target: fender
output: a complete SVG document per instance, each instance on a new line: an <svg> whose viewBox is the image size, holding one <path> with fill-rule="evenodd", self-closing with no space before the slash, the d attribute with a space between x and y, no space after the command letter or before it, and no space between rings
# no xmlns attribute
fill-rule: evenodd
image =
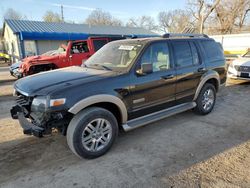
<svg viewBox="0 0 250 188"><path fill-rule="evenodd" d="M219 90L220 84L220 78L219 74L216 71L210 70L209 71L202 75L200 82L196 90L193 100L194 101L196 100L202 88L206 82L210 79L215 79L217 80L218 88Z"/></svg>
<svg viewBox="0 0 250 188"><path fill-rule="evenodd" d="M69 112L73 114L77 114L79 112L83 109L89 106L97 103L106 102L112 103L116 105L119 109L121 114L122 123L126 123L128 118L127 111L127 109L125 105L121 99L115 96L106 94L99 94L101 95L96 95L88 97L82 100L81 100L72 106L68 111Z"/></svg>

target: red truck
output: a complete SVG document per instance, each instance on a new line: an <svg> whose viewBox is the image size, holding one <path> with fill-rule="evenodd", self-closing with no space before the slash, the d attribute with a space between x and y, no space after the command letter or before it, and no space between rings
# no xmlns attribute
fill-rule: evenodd
<svg viewBox="0 0 250 188"><path fill-rule="evenodd" d="M67 46L63 44L56 50L49 51L41 55L24 58L21 62L13 64L10 68L10 74L15 77L20 78L25 76L34 74L39 72L51 70L71 66L75 66L73 65L79 66L87 59L108 42L116 40L121 40L126 38L123 37L91 37L86 40L69 41Z"/></svg>

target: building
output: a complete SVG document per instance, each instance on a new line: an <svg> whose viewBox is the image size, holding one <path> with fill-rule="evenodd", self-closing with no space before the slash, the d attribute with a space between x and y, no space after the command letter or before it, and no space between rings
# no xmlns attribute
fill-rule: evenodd
<svg viewBox="0 0 250 188"><path fill-rule="evenodd" d="M242 33L240 34L234 34L216 35L209 36L212 38L216 41L222 44L224 50L224 54L229 57L231 56L233 57L237 57L237 55L241 55L245 53L246 53L247 50L250 49L250 33Z"/></svg>
<svg viewBox="0 0 250 188"><path fill-rule="evenodd" d="M16 61L25 57L33 55L41 54L51 50L57 49L60 44L66 43L70 40L82 40L86 39L91 36L104 36L106 35L131 37L135 36L140 37L146 37L159 36L151 31L146 30L142 28L138 28L115 26L94 26L86 24L55 23L44 22L38 21L18 20L14 20L6 19L3 26L3 32L2 36L6 53L11 56L12 61Z"/></svg>

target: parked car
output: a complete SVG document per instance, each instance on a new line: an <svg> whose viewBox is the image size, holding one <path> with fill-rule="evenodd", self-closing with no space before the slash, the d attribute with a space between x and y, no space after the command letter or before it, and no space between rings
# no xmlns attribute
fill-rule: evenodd
<svg viewBox="0 0 250 188"><path fill-rule="evenodd" d="M20 62L13 64L10 68L10 74L16 78L20 78L29 75L35 74L39 72L45 71L71 66L77 65L79 66L86 60L90 57L103 46L109 42L115 40L126 39L123 37L91 37L86 40L72 41L68 42L67 46L63 44L56 50L53 50L37 56L32 56L25 58Z"/></svg>
<svg viewBox="0 0 250 188"><path fill-rule="evenodd" d="M119 127L128 131L167 117L188 110L193 109L197 114L205 115L211 112L215 104L216 94L221 86L226 80L225 61L222 47L212 39L202 35L166 35L162 37L124 40L112 42L106 45L85 62L85 67L71 67L38 74L28 78L23 78L15 82L14 86L17 97L17 102L11 110L11 114L14 119L18 119L26 134L31 134L39 137L51 133L52 129L56 128L67 136L67 141L71 150L79 157L92 158L99 157L109 150L117 137Z"/></svg>
<svg viewBox="0 0 250 188"><path fill-rule="evenodd" d="M250 80L250 49L248 49L248 51L243 55L231 62L228 68L227 76L230 78L235 79L239 79Z"/></svg>

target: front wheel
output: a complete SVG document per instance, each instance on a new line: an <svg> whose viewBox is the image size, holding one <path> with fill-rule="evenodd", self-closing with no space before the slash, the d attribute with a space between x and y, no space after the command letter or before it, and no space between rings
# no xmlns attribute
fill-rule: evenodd
<svg viewBox="0 0 250 188"><path fill-rule="evenodd" d="M78 113L71 121L68 127L67 132L67 141L70 148L76 155L82 158L95 158L100 156L106 153L111 147L118 134L118 124L116 119L112 113L105 109L97 107L92 107L84 110Z"/></svg>
<svg viewBox="0 0 250 188"><path fill-rule="evenodd" d="M197 105L194 109L194 112L201 115L205 115L211 112L212 111L215 104L216 98L216 90L213 84L207 83L206 83L201 90L198 97L196 101Z"/></svg>

